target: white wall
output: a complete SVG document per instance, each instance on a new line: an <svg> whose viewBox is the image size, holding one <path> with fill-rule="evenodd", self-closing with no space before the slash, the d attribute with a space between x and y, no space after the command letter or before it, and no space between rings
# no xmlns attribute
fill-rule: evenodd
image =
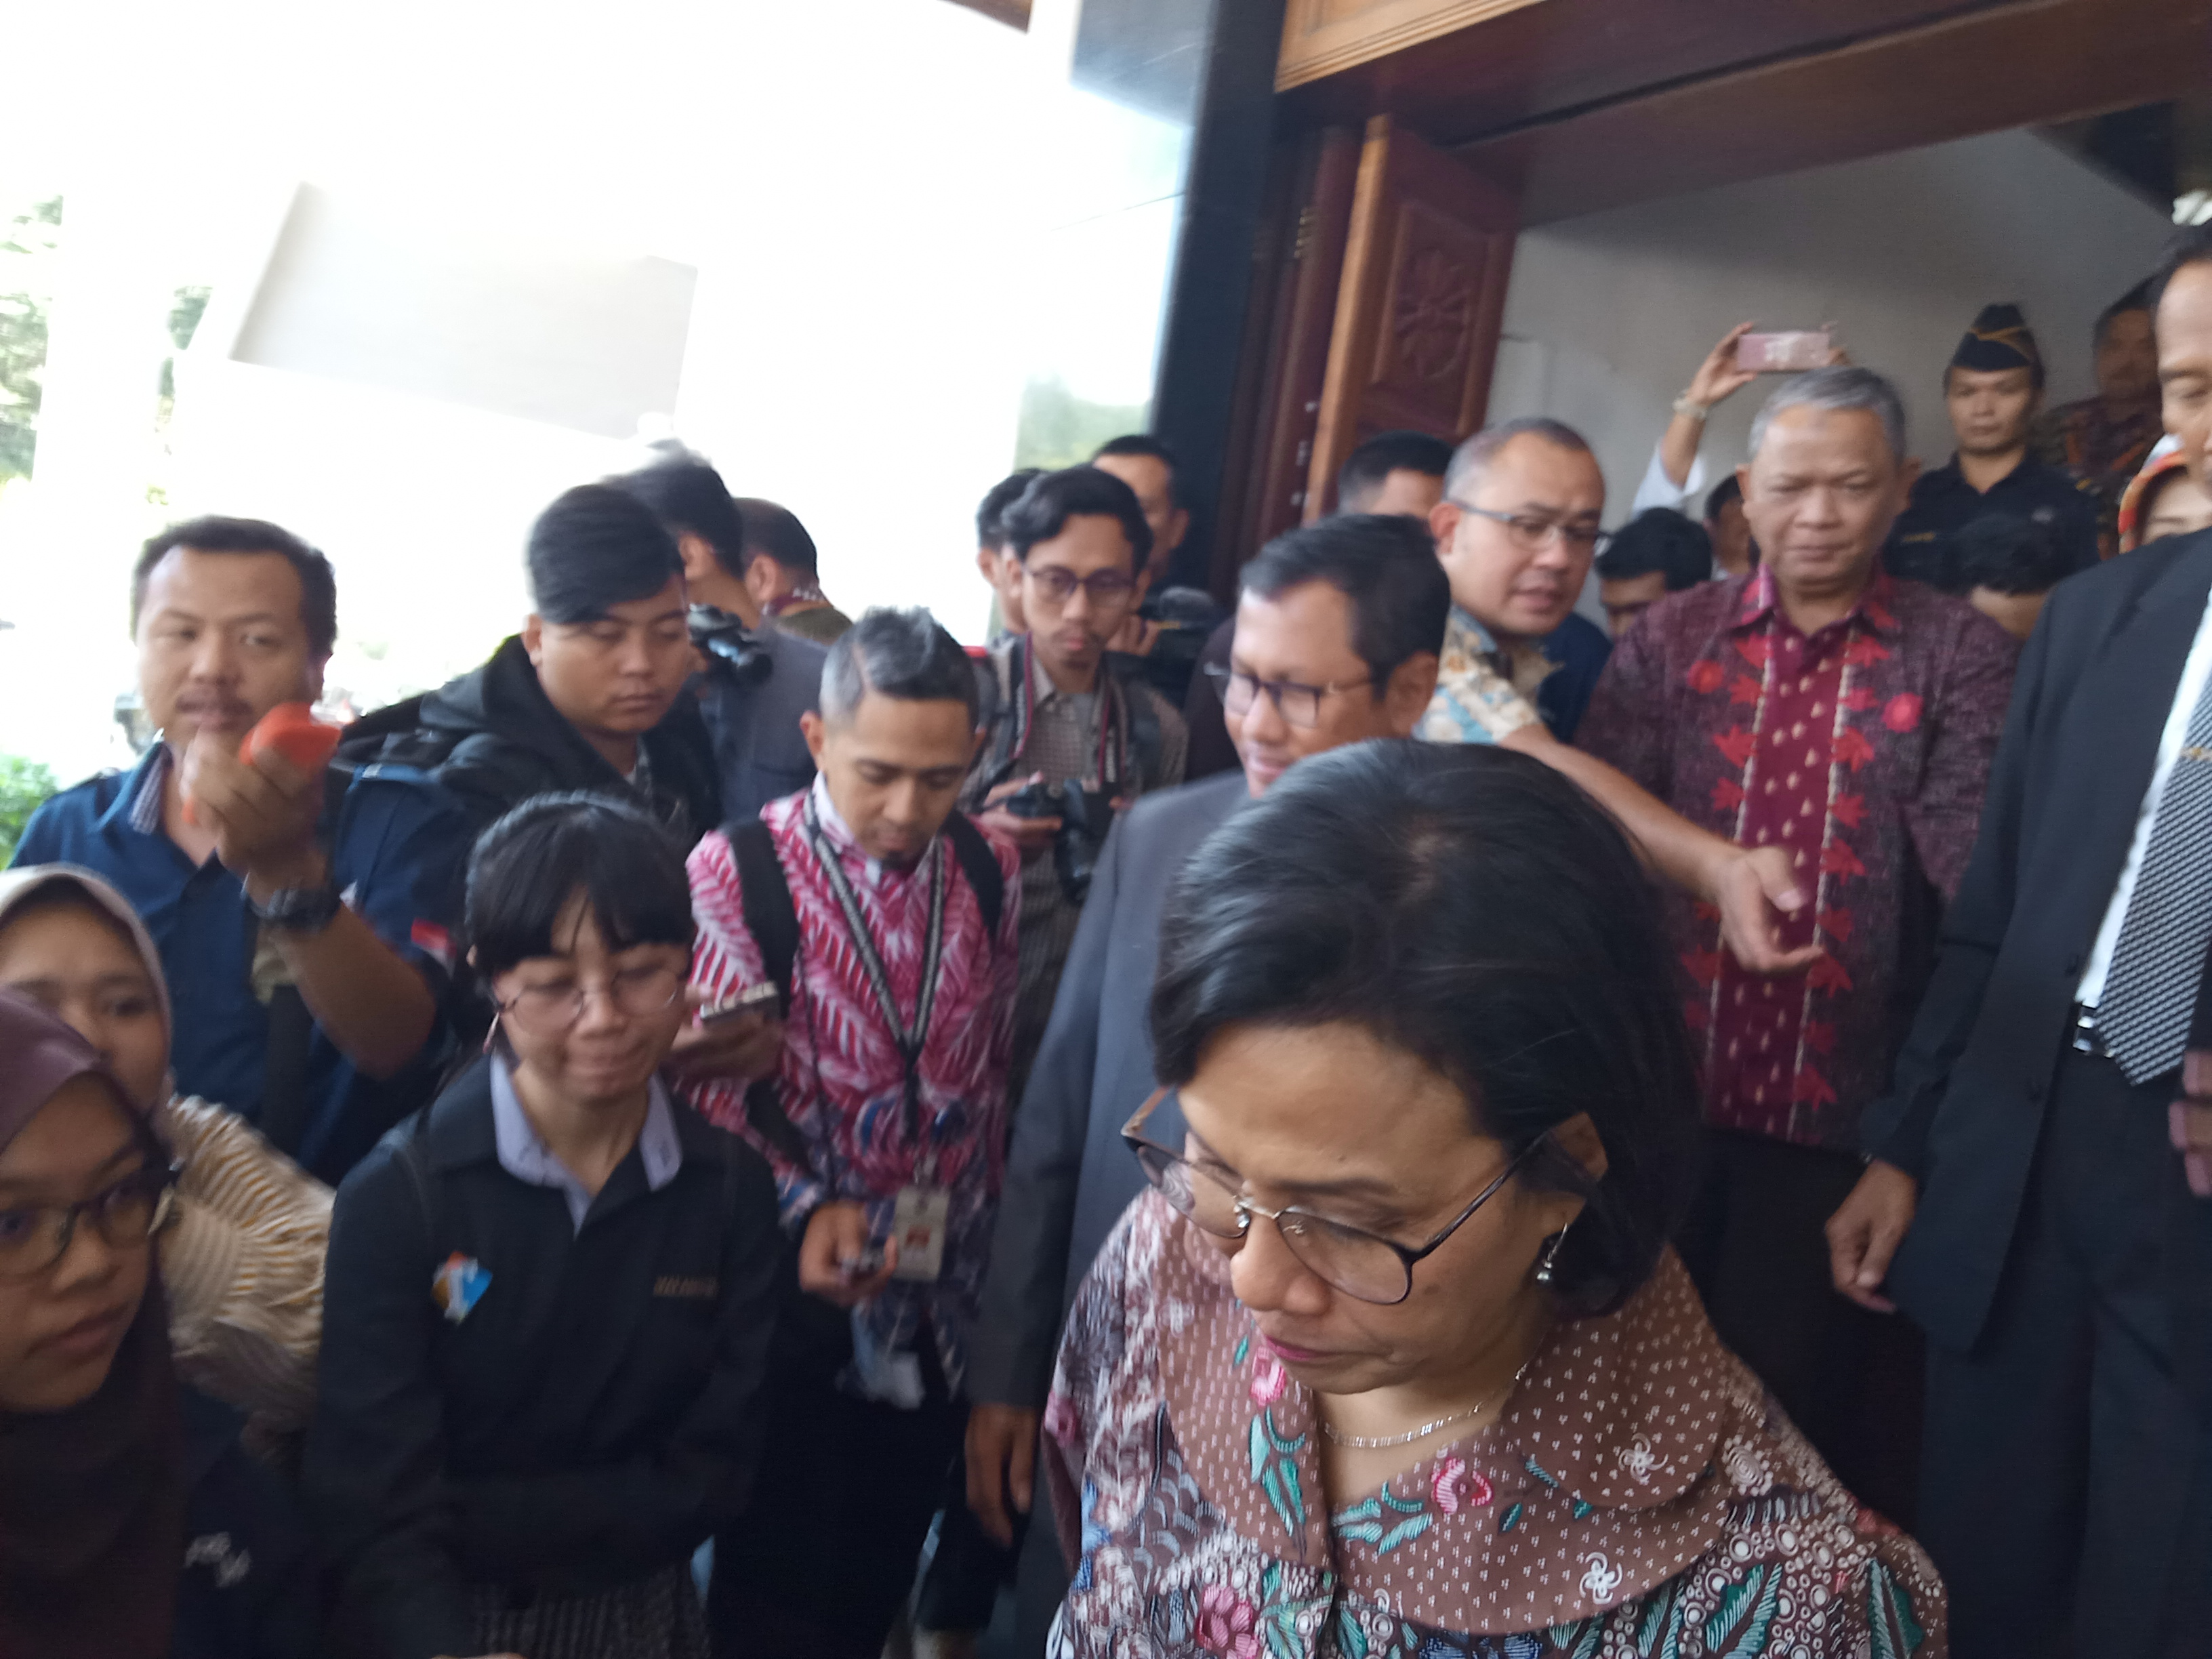
<svg viewBox="0 0 2212 1659"><path fill-rule="evenodd" d="M1940 393L1941 370L1977 309L1990 301L2020 301L2045 355L2054 402L2090 391L2090 332L2096 313L2148 270L2172 227L2154 208L2033 133L2014 131L1684 196L1533 228L1519 238L1490 418L1547 413L1587 434L1607 475L1609 522L1621 522L1675 397L1713 341L1746 318L1770 329L1835 325L1854 361L1895 379L1907 403L1914 453L1940 465L1952 448ZM1763 389L1755 384L1726 404L1709 424L1704 455L1714 477L1739 460Z"/></svg>

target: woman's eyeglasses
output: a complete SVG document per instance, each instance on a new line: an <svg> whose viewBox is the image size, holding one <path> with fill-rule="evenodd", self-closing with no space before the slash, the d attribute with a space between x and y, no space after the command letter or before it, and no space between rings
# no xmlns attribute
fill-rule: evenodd
<svg viewBox="0 0 2212 1659"><path fill-rule="evenodd" d="M1288 726L1311 730L1320 724L1322 705L1328 696L1374 684L1373 677L1318 686L1291 681L1261 679L1224 664L1208 663L1203 668L1220 694L1225 712L1241 717L1248 713L1263 693L1273 703Z"/></svg>
<svg viewBox="0 0 2212 1659"><path fill-rule="evenodd" d="M80 1224L88 1225L110 1249L120 1250L143 1244L167 1224L178 1172L170 1167L149 1164L90 1197L67 1206L0 1208L0 1280L25 1280L40 1276L58 1264L67 1253Z"/></svg>
<svg viewBox="0 0 2212 1659"><path fill-rule="evenodd" d="M1302 1266L1334 1288L1362 1301L1383 1306L1401 1304L1410 1295L1413 1267L1435 1252L1501 1188L1541 1139L1521 1150L1450 1223L1417 1249L1296 1206L1273 1210L1256 1204L1223 1177L1143 1137L1143 1126L1171 1091L1157 1091L1123 1128L1122 1134L1150 1182L1176 1209L1201 1230L1218 1238L1240 1241L1248 1236L1254 1216L1274 1222L1285 1246Z"/></svg>
<svg viewBox="0 0 2212 1659"><path fill-rule="evenodd" d="M581 1019L592 994L604 995L622 1015L635 1018L648 1018L665 1011L681 998L686 981L683 971L669 965L636 966L619 970L603 984L586 984L572 979L561 979L526 986L507 1000L493 1004L500 1014L529 1034L553 1036L566 1031Z"/></svg>

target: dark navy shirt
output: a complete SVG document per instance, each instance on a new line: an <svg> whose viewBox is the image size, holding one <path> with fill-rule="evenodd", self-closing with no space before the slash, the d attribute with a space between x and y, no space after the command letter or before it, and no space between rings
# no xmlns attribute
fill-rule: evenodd
<svg viewBox="0 0 2212 1659"><path fill-rule="evenodd" d="M1580 615L1571 613L1559 629L1539 642L1543 655L1559 666L1540 683L1535 701L1538 712L1558 741L1571 744L1612 651L1612 641L1602 629Z"/></svg>
<svg viewBox="0 0 2212 1659"><path fill-rule="evenodd" d="M278 963L273 948L264 954L263 987L257 990L254 970L259 933L240 878L212 858L197 866L161 826L161 800L169 753L158 743L130 773L106 773L58 794L36 812L15 853L16 866L64 861L90 869L112 883L139 912L159 950L173 1007L171 1057L178 1088L258 1121L269 1037L267 975ZM451 966L469 832L458 802L422 773L405 767L361 767L341 799L328 792L323 830L337 884L348 903L394 950L419 968L441 995ZM326 1179L337 1178L325 1155L344 1146L346 1164L368 1148L382 1128L342 1122L356 1070L317 1027L308 1057L306 1121L298 1161Z"/></svg>
<svg viewBox="0 0 2212 1659"><path fill-rule="evenodd" d="M2004 515L2045 525L2074 572L2098 563L2098 499L2089 489L2064 473L2029 458L1985 491L1978 491L1965 479L1955 455L1949 465L1923 474L1912 488L1909 505L1895 523L1883 556L1892 575L1948 588L1952 586L1950 537L1971 521L1989 515Z"/></svg>

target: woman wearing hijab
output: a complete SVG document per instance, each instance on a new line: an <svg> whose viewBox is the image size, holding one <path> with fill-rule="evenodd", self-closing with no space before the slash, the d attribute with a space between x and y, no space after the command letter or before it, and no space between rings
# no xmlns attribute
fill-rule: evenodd
<svg viewBox="0 0 2212 1659"><path fill-rule="evenodd" d="M141 921L121 895L97 874L72 866L50 864L0 872L0 986L36 1000L84 1037L151 1126L180 1169L170 1224L159 1243L177 1369L195 1387L252 1415L258 1437L301 1430L313 1405L313 1366L321 1318L323 1265L332 1194L268 1145L246 1122L217 1104L174 1096L169 1070L171 1006L159 957Z"/></svg>
<svg viewBox="0 0 2212 1659"><path fill-rule="evenodd" d="M1124 1131L1154 1188L1130 1206L1075 1298L1044 1420L1047 1475L1075 1576L1048 1650L1057 1659L1605 1659L1692 1653L1753 1659L1940 1659L1946 1604L1926 1556L1850 1496L1713 1329L1668 1238L1693 1179L1698 1091L1669 951L1650 882L1619 827L1557 775L1501 749L1368 742L1304 762L1192 855L1169 899L1151 1016L1161 1091Z"/></svg>
<svg viewBox="0 0 2212 1659"><path fill-rule="evenodd" d="M312 1582L300 1543L301 1528L276 1478L239 1451L235 1414L180 1388L172 1365L155 1240L173 1209L169 1159L136 1104L84 1039L33 1001L0 991L0 1659L302 1659L316 1651Z"/></svg>

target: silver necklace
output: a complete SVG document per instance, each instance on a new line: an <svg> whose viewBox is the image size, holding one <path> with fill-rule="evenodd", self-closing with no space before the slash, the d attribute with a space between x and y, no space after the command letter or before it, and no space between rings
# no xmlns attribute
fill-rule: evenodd
<svg viewBox="0 0 2212 1659"><path fill-rule="evenodd" d="M1431 1421L1407 1432L1396 1436L1373 1437L1342 1434L1316 1413L1322 1432L1334 1443L1351 1449L1382 1449L1405 1446L1430 1437L1442 1428L1479 1415L1488 1402L1480 1401L1472 1407ZM1519 1383L1533 1359L1533 1354L1511 1377L1504 1397L1509 1397Z"/></svg>

